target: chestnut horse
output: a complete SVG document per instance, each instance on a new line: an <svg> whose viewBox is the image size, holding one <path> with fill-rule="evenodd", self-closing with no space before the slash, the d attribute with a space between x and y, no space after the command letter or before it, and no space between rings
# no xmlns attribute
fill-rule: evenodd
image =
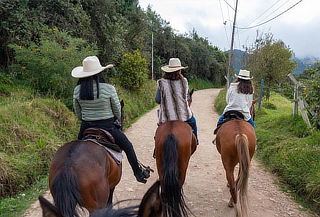
<svg viewBox="0 0 320 217"><path fill-rule="evenodd" d="M134 206L116 209L111 206L107 208L98 210L91 214L90 213L90 217L148 217L162 217L161 212L162 207L161 203L160 192L160 182L156 181L148 190L145 194L141 202L138 210L137 211L138 206ZM39 200L42 210L43 217L63 217L57 208L47 200L41 196L39 196Z"/></svg>
<svg viewBox="0 0 320 217"><path fill-rule="evenodd" d="M68 143L59 148L53 158L50 169L49 180L49 187L56 207L63 217L78 217L79 215L75 206L85 207L90 213L98 209L103 208L112 203L113 192L115 187L120 181L122 170L122 165L115 162L106 149L95 143L90 141L77 140ZM121 109L123 113L123 102L121 102Z"/></svg>
<svg viewBox="0 0 320 217"><path fill-rule="evenodd" d="M256 143L256 137L254 128L247 121L243 120L231 120L221 125L217 133L216 140L216 146L218 151L221 155L222 162L225 169L228 183L228 187L230 188L231 198L228 205L232 207L236 205L237 216L248 216L247 199L248 177L249 177L250 163L255 151ZM234 179L234 171L235 167L239 162L239 169L238 176L236 182ZM239 194L240 210L237 205L238 195L239 190Z"/></svg>
<svg viewBox="0 0 320 217"><path fill-rule="evenodd" d="M195 151L197 146L197 142L190 126L186 123L182 121L167 121L159 126L156 131L155 138L155 152L157 168L161 185L161 196L163 203L163 208L164 216L169 217L179 217L188 216L187 212L188 208L185 202L182 187L184 183L187 169L190 157Z"/></svg>

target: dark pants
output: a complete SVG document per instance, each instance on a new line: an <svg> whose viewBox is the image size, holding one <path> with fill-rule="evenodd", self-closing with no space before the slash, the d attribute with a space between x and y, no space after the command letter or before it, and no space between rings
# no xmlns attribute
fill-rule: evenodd
<svg viewBox="0 0 320 217"><path fill-rule="evenodd" d="M222 114L219 118L217 124L218 125L222 123L224 119L224 114ZM253 120L252 119L251 117L247 122L248 122L253 126L251 127L255 128L255 125Z"/></svg>
<svg viewBox="0 0 320 217"><path fill-rule="evenodd" d="M113 124L114 120L113 117L112 119L93 121L82 121L80 128L79 134L78 135L78 139L82 139L85 129L90 128L101 128L108 131L114 138L117 145L125 152L129 162L131 166L134 173L134 174L138 174L141 170L139 166L135 152L132 144L128 139L124 133Z"/></svg>

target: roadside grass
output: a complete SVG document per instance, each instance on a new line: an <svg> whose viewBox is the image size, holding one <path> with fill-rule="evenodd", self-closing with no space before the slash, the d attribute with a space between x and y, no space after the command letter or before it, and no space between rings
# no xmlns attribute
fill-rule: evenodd
<svg viewBox="0 0 320 217"><path fill-rule="evenodd" d="M210 80L206 79L202 79L196 78L198 79L192 79L188 81L189 83L189 89L192 90L192 89L197 90L212 88L217 88L218 86L213 84Z"/></svg>
<svg viewBox="0 0 320 217"><path fill-rule="evenodd" d="M2 199L0 202L0 217L13 217L22 216L26 209L30 207L30 205L34 203L36 197L37 199L39 195L41 195L47 190L48 186L48 178L49 177L45 176L43 177L39 177L37 182L31 186L26 190L13 197Z"/></svg>
<svg viewBox="0 0 320 217"><path fill-rule="evenodd" d="M257 158L272 172L277 174L280 178L281 188L288 192L300 203L318 213L320 212L320 132L316 130L309 130L300 116L294 117L292 114L292 102L276 93L272 93L270 100L266 107L262 106L261 111L257 111L256 121L255 122L256 126L257 142L258 147L257 152ZM225 105L225 90L220 93L215 103L216 110L221 113Z"/></svg>

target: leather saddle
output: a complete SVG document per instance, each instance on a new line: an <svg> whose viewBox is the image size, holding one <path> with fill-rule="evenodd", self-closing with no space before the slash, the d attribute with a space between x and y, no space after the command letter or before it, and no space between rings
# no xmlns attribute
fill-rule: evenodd
<svg viewBox="0 0 320 217"><path fill-rule="evenodd" d="M217 134L218 131L222 125L223 124L231 120L244 120L244 116L241 112L233 110L229 111L228 111L224 114L224 118L223 121L219 124L218 124L216 129L214 130L214 134Z"/></svg>
<svg viewBox="0 0 320 217"><path fill-rule="evenodd" d="M89 139L94 140L102 145L107 147L117 152L121 152L122 151L120 147L116 144L115 145L115 140L113 136L106 130L99 128L89 128L84 131L84 136L83 140Z"/></svg>

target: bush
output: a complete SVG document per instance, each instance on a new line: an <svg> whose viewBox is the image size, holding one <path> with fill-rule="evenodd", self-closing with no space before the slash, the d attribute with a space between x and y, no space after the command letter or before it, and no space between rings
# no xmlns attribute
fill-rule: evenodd
<svg viewBox="0 0 320 217"><path fill-rule="evenodd" d="M318 63L316 67L308 69L307 71L308 79L304 80L303 82L306 86L303 90L303 95L305 99L309 105L308 110L313 112L314 114L311 119L313 125L317 127L318 128L320 128L320 84L319 86L320 80L320 63Z"/></svg>
<svg viewBox="0 0 320 217"><path fill-rule="evenodd" d="M30 86L40 93L48 93L60 98L69 98L72 94L75 80L71 77L70 73L73 67L81 65L82 59L87 56L96 54L97 52L94 47L83 40L78 38L73 38L64 32L61 32L57 29L47 29L45 34L42 37L39 44L32 43L30 46L26 47L15 45L10 45L14 50L16 54L15 56L16 64L12 65L14 74L19 80L23 80L26 85Z"/></svg>
<svg viewBox="0 0 320 217"><path fill-rule="evenodd" d="M119 74L118 81L122 87L123 87L129 90L137 90L141 89L144 83L146 82L147 78L147 71L148 73L147 64L145 58L143 58L140 52L140 51L137 50L130 53L125 53L123 56L119 66Z"/></svg>

